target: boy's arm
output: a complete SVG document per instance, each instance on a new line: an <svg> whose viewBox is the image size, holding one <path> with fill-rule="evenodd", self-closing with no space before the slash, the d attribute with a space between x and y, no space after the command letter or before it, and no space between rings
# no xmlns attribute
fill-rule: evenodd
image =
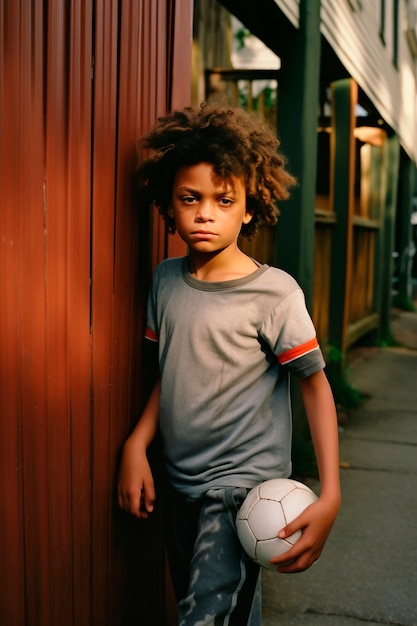
<svg viewBox="0 0 417 626"><path fill-rule="evenodd" d="M299 381L302 395L319 471L320 483L320 496L327 500L335 502L339 508L341 499L340 490L339 456L339 442L337 414L332 392L328 381L323 371L319 371L315 374Z"/></svg>
<svg viewBox="0 0 417 626"><path fill-rule="evenodd" d="M154 438L158 428L160 385L159 378L153 389L143 412L137 424L124 445L118 479L118 502L120 507L140 518L147 518L154 508L155 494L154 483L146 452L149 445Z"/></svg>
<svg viewBox="0 0 417 626"><path fill-rule="evenodd" d="M298 530L302 530L303 534L293 547L283 555L272 560L278 566L288 560L293 560L291 564L279 567L279 571L289 573L306 570L319 558L338 513L341 501L339 463L338 427L336 410L330 386L324 372L321 371L299 381L304 405L306 412L319 471L320 485L320 496L317 502L310 506L295 520L280 531L279 536L283 537L291 535Z"/></svg>

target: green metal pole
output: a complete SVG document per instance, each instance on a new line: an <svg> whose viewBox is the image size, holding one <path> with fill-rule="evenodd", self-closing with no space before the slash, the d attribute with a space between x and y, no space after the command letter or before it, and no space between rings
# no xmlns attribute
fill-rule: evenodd
<svg viewBox="0 0 417 626"><path fill-rule="evenodd" d="M281 55L282 66L279 74L278 97L278 135L281 142L281 149L288 159L288 168L298 179L298 187L292 191L291 198L283 203L281 209L282 213L277 228L277 264L295 278L303 289L310 312L312 307L314 276L314 245L315 225L314 218L316 187L317 147L317 133L319 101L320 58L321 48L320 25L320 0L301 0L299 6L300 12L299 29L286 42ZM295 473L312 472L314 456L306 422L304 409L298 384L292 386L293 428L293 461Z"/></svg>
<svg viewBox="0 0 417 626"><path fill-rule="evenodd" d="M278 133L281 143L281 150L289 159L289 169L297 177L299 185L292 193L291 198L282 204L282 212L277 229L277 262L281 268L287 271L298 280L305 293L307 304L311 308L313 292L314 266L314 218L316 183L317 151L317 123L319 99L320 54L321 50L320 25L320 0L301 0L299 29L286 47L282 57L278 91Z"/></svg>

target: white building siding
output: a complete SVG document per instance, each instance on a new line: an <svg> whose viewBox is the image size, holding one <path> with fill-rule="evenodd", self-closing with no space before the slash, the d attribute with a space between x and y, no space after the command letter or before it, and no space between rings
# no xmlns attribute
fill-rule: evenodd
<svg viewBox="0 0 417 626"><path fill-rule="evenodd" d="M293 25L297 28L299 27L299 0L275 0L275 2L280 8L285 15Z"/></svg>
<svg viewBox="0 0 417 626"><path fill-rule="evenodd" d="M388 124L398 133L402 145L412 159L417 162L417 125L415 61L412 56L406 39L407 17L407 2L403 0L399 3L400 10L398 36L398 69L394 66L393 57L394 46L393 29L393 11L392 0L386 0L385 35L385 46L379 34L380 27L379 2L368 0L357 2L350 0L322 0L321 17L321 28L322 32L348 71L368 96Z"/></svg>
<svg viewBox="0 0 417 626"><path fill-rule="evenodd" d="M380 2L376 0L321 0L321 31L349 73L368 96L382 117L398 133L402 145L412 159L417 163L417 68L416 59L412 56L407 40L406 33L408 26L408 10L416 5L416 0L399 0L398 55L398 68L394 66L393 57L394 44L393 31L393 0L385 0L385 34L383 42L380 36ZM296 28L299 24L299 0L274 0ZM318 0L307 0L314 3Z"/></svg>

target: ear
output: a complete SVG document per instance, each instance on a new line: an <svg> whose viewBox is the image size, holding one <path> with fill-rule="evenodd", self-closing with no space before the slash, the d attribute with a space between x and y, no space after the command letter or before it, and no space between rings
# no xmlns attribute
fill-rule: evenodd
<svg viewBox="0 0 417 626"><path fill-rule="evenodd" d="M172 219L174 219L174 211L172 205L173 204L170 204L167 211L167 216Z"/></svg>
<svg viewBox="0 0 417 626"><path fill-rule="evenodd" d="M252 210L247 209L243 218L242 223L246 225L247 224L252 220L254 213L254 211Z"/></svg>

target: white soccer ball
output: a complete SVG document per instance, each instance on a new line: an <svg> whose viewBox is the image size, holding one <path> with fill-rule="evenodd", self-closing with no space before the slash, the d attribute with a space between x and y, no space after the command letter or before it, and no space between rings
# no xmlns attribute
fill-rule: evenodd
<svg viewBox="0 0 417 626"><path fill-rule="evenodd" d="M277 566L270 563L270 558L280 555L292 547L301 536L301 530L282 540L277 536L279 531L303 512L306 508L317 500L317 495L307 486L293 479L275 478L264 482L253 488L248 494L237 514L236 523L238 537L246 553L256 562L262 566L271 569L276 569Z"/></svg>

